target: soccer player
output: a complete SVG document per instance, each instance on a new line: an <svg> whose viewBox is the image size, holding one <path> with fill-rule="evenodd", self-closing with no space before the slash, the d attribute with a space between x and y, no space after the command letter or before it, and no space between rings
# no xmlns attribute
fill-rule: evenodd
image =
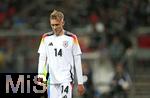
<svg viewBox="0 0 150 98"><path fill-rule="evenodd" d="M40 45L38 51L39 55L38 70L38 77L40 81L43 75L44 76L46 77L47 72L49 73L47 85L48 92L47 90L48 96L48 98L72 98L72 94L74 79L74 67L76 72L78 84L77 86L78 92L79 95L83 95L85 91L85 89L83 83L83 79L81 61L81 54L82 54L78 41L77 37L75 34L71 33L70 32L63 29L64 23L64 16L62 12L55 10L50 14L50 23L52 30L53 31L43 34Z"/></svg>

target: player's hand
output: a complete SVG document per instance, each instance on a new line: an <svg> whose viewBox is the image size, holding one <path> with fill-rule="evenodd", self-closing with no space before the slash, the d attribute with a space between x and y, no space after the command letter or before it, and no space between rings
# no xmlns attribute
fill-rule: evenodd
<svg viewBox="0 0 150 98"><path fill-rule="evenodd" d="M43 87L43 89L47 90L45 89L47 89L47 84L45 80L44 82L42 77L41 79L40 76L37 80L36 84Z"/></svg>
<svg viewBox="0 0 150 98"><path fill-rule="evenodd" d="M38 85L41 85L46 84L46 77L43 75L39 75L35 78L38 80L36 80Z"/></svg>
<svg viewBox="0 0 150 98"><path fill-rule="evenodd" d="M36 79L38 80L34 83L41 86L46 86L47 82L43 80L45 79L42 78L40 77Z"/></svg>
<svg viewBox="0 0 150 98"><path fill-rule="evenodd" d="M37 84L39 85L43 85L44 83L43 78L40 78L40 76L37 80Z"/></svg>
<svg viewBox="0 0 150 98"><path fill-rule="evenodd" d="M78 93L80 96L84 94L85 93L85 89L83 84L79 84L77 88L78 89Z"/></svg>

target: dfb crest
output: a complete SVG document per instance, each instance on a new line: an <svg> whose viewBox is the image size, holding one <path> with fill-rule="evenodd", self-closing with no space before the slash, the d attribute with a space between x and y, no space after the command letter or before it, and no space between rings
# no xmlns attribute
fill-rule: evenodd
<svg viewBox="0 0 150 98"><path fill-rule="evenodd" d="M63 45L65 48L68 47L68 41L63 41Z"/></svg>

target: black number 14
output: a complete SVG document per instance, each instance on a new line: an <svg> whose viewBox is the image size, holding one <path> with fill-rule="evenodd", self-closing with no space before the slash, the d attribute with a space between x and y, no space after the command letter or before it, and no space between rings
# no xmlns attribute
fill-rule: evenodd
<svg viewBox="0 0 150 98"><path fill-rule="evenodd" d="M70 86L68 86L64 88L64 86L62 86L62 90L61 93L65 92L68 93L69 87Z"/></svg>
<svg viewBox="0 0 150 98"><path fill-rule="evenodd" d="M59 50L55 48L54 51L55 49L55 56L62 56L62 49L59 49Z"/></svg>

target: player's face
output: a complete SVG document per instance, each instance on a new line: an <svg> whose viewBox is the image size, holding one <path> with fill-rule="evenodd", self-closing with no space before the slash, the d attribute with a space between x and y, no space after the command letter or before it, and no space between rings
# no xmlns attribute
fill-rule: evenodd
<svg viewBox="0 0 150 98"><path fill-rule="evenodd" d="M61 34L63 30L63 26L64 24L63 20L51 19L50 22L53 32L57 35L60 35Z"/></svg>

